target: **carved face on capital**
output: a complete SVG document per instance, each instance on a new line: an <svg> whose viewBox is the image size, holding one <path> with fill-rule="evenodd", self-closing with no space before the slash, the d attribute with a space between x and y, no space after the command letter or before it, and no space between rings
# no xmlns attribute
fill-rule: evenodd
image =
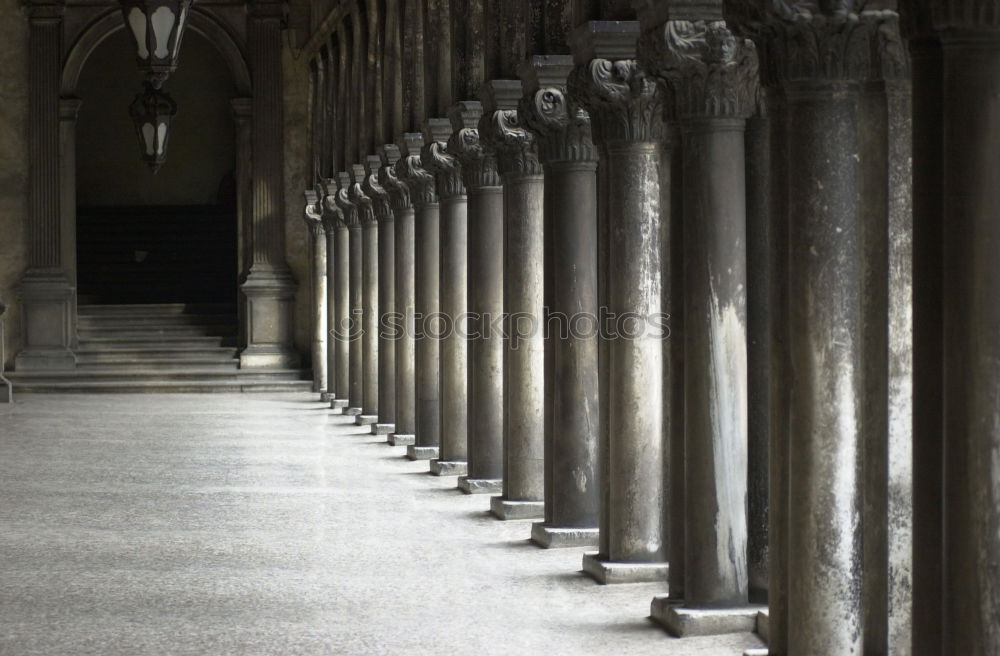
<svg viewBox="0 0 1000 656"><path fill-rule="evenodd" d="M708 47L708 53L707 60L720 63L727 63L735 61L736 57L737 43L736 37L727 28L724 22L720 22L712 23L707 32L706 37L706 44Z"/></svg>

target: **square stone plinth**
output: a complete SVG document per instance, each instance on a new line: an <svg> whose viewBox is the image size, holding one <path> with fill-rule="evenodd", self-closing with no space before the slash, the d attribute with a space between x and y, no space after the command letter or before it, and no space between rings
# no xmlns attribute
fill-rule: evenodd
<svg viewBox="0 0 1000 656"><path fill-rule="evenodd" d="M750 606L730 608L689 608L665 595L660 595L653 598L650 614L653 620L664 627L671 634L677 637L705 636L735 633L754 632L757 627L757 619L761 606Z"/></svg>
<svg viewBox="0 0 1000 656"><path fill-rule="evenodd" d="M743 656L769 656L769 650L765 646L760 648L753 648L744 650Z"/></svg>
<svg viewBox="0 0 1000 656"><path fill-rule="evenodd" d="M407 457L411 460L429 460L437 457L439 449L437 446L424 446L410 445L407 449Z"/></svg>
<svg viewBox="0 0 1000 656"><path fill-rule="evenodd" d="M394 446L410 446L415 444L415 435L409 434L390 433L387 438L387 444Z"/></svg>
<svg viewBox="0 0 1000 656"><path fill-rule="evenodd" d="M394 432L394 425L386 423L376 423L371 425L371 433L374 435L388 435Z"/></svg>
<svg viewBox="0 0 1000 656"><path fill-rule="evenodd" d="M13 403L13 392L11 383L7 379L0 375L0 403L7 404Z"/></svg>
<svg viewBox="0 0 1000 656"><path fill-rule="evenodd" d="M372 426L377 424L378 419L377 415L366 415L362 414L355 417L355 425L360 426Z"/></svg>
<svg viewBox="0 0 1000 656"><path fill-rule="evenodd" d="M532 525L531 538L532 542L544 548L587 547L596 547L599 543L599 528L566 528L545 526L544 522L537 522Z"/></svg>
<svg viewBox="0 0 1000 656"><path fill-rule="evenodd" d="M602 584L616 584L650 582L662 582L666 585L669 569L668 563L664 562L643 563L615 562L600 559L598 552L584 553L582 565L583 571Z"/></svg>
<svg viewBox="0 0 1000 656"><path fill-rule="evenodd" d="M325 403L329 402L333 400L329 392L321 392L320 395L320 402L324 402Z"/></svg>
<svg viewBox="0 0 1000 656"><path fill-rule="evenodd" d="M345 399L332 399L330 402L330 407L332 411L332 414L339 415L343 415L348 405L348 401Z"/></svg>
<svg viewBox="0 0 1000 656"><path fill-rule="evenodd" d="M445 461L437 459L431 459L429 467L430 473L437 476L460 476L467 474L467 462L463 461Z"/></svg>
<svg viewBox="0 0 1000 656"><path fill-rule="evenodd" d="M459 477L457 487L466 494L496 494L502 492L502 480L498 479L473 479L466 476Z"/></svg>
<svg viewBox="0 0 1000 656"><path fill-rule="evenodd" d="M769 610L765 607L758 611L757 620L756 633L764 642L769 644Z"/></svg>
<svg viewBox="0 0 1000 656"><path fill-rule="evenodd" d="M496 496L491 498L491 513L500 520L508 520L538 519L544 517L544 502L540 501L514 500L505 499L501 496Z"/></svg>
<svg viewBox="0 0 1000 656"><path fill-rule="evenodd" d="M344 409L343 414L349 416L360 416L363 412L362 408L358 407L348 407Z"/></svg>

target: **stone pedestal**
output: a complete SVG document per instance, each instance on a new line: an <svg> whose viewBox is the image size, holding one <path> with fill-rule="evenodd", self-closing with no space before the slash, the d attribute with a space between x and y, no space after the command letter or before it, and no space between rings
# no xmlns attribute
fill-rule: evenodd
<svg viewBox="0 0 1000 656"><path fill-rule="evenodd" d="M685 400L684 404L686 501L684 610L672 606L668 619L675 630L697 634L715 627L729 631L734 626L721 619L755 615L746 611L749 591L747 549L747 368L746 299L747 280L745 120L756 111L758 65L754 43L734 37L723 21L721 3L711 21L673 19L663 24L647 25L641 49L644 65L657 72L670 88L682 132L684 238ZM708 617L701 608L714 609Z"/></svg>
<svg viewBox="0 0 1000 656"><path fill-rule="evenodd" d="M390 433L387 439L387 444L394 446L411 446L415 444L415 434Z"/></svg>
<svg viewBox="0 0 1000 656"><path fill-rule="evenodd" d="M502 492L502 479L493 479L473 478L469 475L459 477L457 485L459 489L467 494L497 494Z"/></svg>
<svg viewBox="0 0 1000 656"><path fill-rule="evenodd" d="M597 153L591 138L589 115L565 94L566 78L574 66L570 56L534 57L522 71L525 87L520 112L529 128L537 135L545 173L544 277L548 335L545 344L545 523L533 526L533 539L544 546L597 546L599 503L598 458L598 387L597 174Z"/></svg>
<svg viewBox="0 0 1000 656"><path fill-rule="evenodd" d="M394 424L379 423L377 422L371 425L371 434L376 435L389 435L393 434L394 430Z"/></svg>
<svg viewBox="0 0 1000 656"><path fill-rule="evenodd" d="M490 499L490 510L493 515L499 519L504 520L517 520L538 519L544 517L544 503L541 501L525 501L508 499L502 496L495 496Z"/></svg>
<svg viewBox="0 0 1000 656"><path fill-rule="evenodd" d="M467 204L460 166L456 157L447 151L446 144L452 132L450 120L437 118L426 121L424 134L425 145L422 151L422 165L435 175L437 193L440 199L439 268L440 279L439 312L443 320L439 335L440 361L440 459L449 464L449 468L466 470L468 416L468 323L467 308L468 286Z"/></svg>
<svg viewBox="0 0 1000 656"><path fill-rule="evenodd" d="M504 437L503 496L493 502L494 513L504 517L524 511L515 509L540 507L544 497L544 392L543 203L544 197L543 174L533 134L524 129L516 108L522 94L520 81L497 80L490 82L484 95L486 113L481 134L496 154L504 189L504 283L503 298L505 319L503 423ZM526 517L536 517L538 512L532 509ZM504 510L506 504L516 510Z"/></svg>
<svg viewBox="0 0 1000 656"><path fill-rule="evenodd" d="M662 101L657 83L634 58L637 23L589 23L577 32L574 52L577 65L568 83L570 94L586 108L594 125L594 134L600 148L603 196L599 230L601 246L601 303L615 320L609 321L601 343L601 503L599 552L584 558L584 570L603 583L643 580L666 581L665 478L666 439L663 383L665 342L668 334L663 324L659 171Z"/></svg>
<svg viewBox="0 0 1000 656"><path fill-rule="evenodd" d="M415 287L415 350L416 446L437 448L440 442L440 347L434 331L440 329L439 322L433 320L439 309L440 276L439 271L440 208L433 176L422 165L420 152L424 144L423 134L407 132L404 136L407 153L400 160L398 167L399 178L407 184L415 212L414 228L415 258L414 265Z"/></svg>
<svg viewBox="0 0 1000 656"><path fill-rule="evenodd" d="M429 468L430 473L437 476L463 476L467 474L467 463L464 461L454 461L442 460L439 458L435 457L430 459Z"/></svg>
<svg viewBox="0 0 1000 656"><path fill-rule="evenodd" d="M375 425L378 421L378 417L375 415L371 415L361 414L356 416L354 421L355 425L362 426L371 426Z"/></svg>
<svg viewBox="0 0 1000 656"><path fill-rule="evenodd" d="M503 194L495 156L483 147L477 127L482 115L482 104L466 100L451 109L452 134L447 149L459 159L468 196L468 309L471 317L468 323L468 418L467 445L468 479L459 479L459 488L468 493L501 492L494 489L503 477L503 338L498 324L503 314L503 249L497 246L503 243Z"/></svg>
<svg viewBox="0 0 1000 656"><path fill-rule="evenodd" d="M688 637L718 635L732 633L751 633L757 630L758 617L763 606L745 606L738 608L690 608L682 606L675 600L665 595L654 597L651 606L650 616L653 621L661 625L671 634L677 637Z"/></svg>

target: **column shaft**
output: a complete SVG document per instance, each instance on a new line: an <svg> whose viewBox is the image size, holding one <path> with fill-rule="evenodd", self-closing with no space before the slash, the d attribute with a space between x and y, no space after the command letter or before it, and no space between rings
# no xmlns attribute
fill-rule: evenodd
<svg viewBox="0 0 1000 656"><path fill-rule="evenodd" d="M334 327L334 347L336 355L336 365L335 372L336 380L335 391L336 399L350 403L351 393L351 343L350 339L351 331L350 260L350 236L351 230L342 222L336 229L336 248L334 290L335 311L336 319Z"/></svg>
<svg viewBox="0 0 1000 656"><path fill-rule="evenodd" d="M313 376L313 391L322 393L327 392L327 309L326 305L327 293L327 253L325 233L321 225L315 225L312 230L313 248L312 280L313 306L313 322L312 358Z"/></svg>
<svg viewBox="0 0 1000 656"><path fill-rule="evenodd" d="M690 606L745 606L748 593L746 549L747 536L746 513L747 474L746 216L744 120L721 118L685 121L683 128L685 240L685 406L687 506L685 602Z"/></svg>
<svg viewBox="0 0 1000 656"><path fill-rule="evenodd" d="M439 310L444 319L445 332L440 341L440 403L441 411L439 460L445 462L465 462L467 452L468 408L468 325L467 315L468 293L468 225L466 196L462 194L443 197L440 204L440 285Z"/></svg>
<svg viewBox="0 0 1000 656"><path fill-rule="evenodd" d="M331 400L337 398L337 354L338 344L336 335L338 318L336 293L338 260L337 245L337 236L338 229L332 222L327 225L324 233L327 254L326 261L326 347L326 370L327 376L326 389Z"/></svg>
<svg viewBox="0 0 1000 656"><path fill-rule="evenodd" d="M416 252L415 269L416 287L415 291L417 335L416 344L416 445L423 447L437 447L440 443L441 432L440 419L440 340L432 333L438 322L434 321L440 307L440 206L436 201L419 204L416 210L415 225L415 242Z"/></svg>
<svg viewBox="0 0 1000 656"><path fill-rule="evenodd" d="M861 577L862 566L861 535L862 442L860 433L863 393L860 301L862 244L858 158L858 93L856 83L821 82L789 84L788 95L790 193L789 347L795 384L791 388L789 509L796 526L789 534L789 654L859 654L862 640Z"/></svg>
<svg viewBox="0 0 1000 656"><path fill-rule="evenodd" d="M362 381L363 415L377 417L379 413L379 381L378 377L379 365L379 297L378 262L379 258L378 223L371 219L362 226L362 354L363 362Z"/></svg>
<svg viewBox="0 0 1000 656"><path fill-rule="evenodd" d="M469 325L471 338L469 342L468 475L469 480L499 481L503 475L503 334L496 328L503 311L503 249L498 247L503 241L503 187L482 187L468 191L468 265L468 309L475 321Z"/></svg>
<svg viewBox="0 0 1000 656"><path fill-rule="evenodd" d="M414 211L412 205L395 209L394 227L395 233L395 311L400 321L400 329L395 340L395 433L399 435L414 435L416 431L416 397L414 319L416 300Z"/></svg>
<svg viewBox="0 0 1000 656"><path fill-rule="evenodd" d="M503 499L511 501L542 501L544 496L544 337L542 324L544 308L543 252L544 181L541 175L504 175L504 305L506 317L507 335L504 359L504 468Z"/></svg>
<svg viewBox="0 0 1000 656"><path fill-rule="evenodd" d="M364 340L362 336L364 309L363 266L364 253L362 227L358 224L349 225L349 305L350 311L349 330L350 358L349 406L360 412L364 404Z"/></svg>
<svg viewBox="0 0 1000 656"><path fill-rule="evenodd" d="M395 300L395 221L380 220L378 230L378 307L377 328L379 332L378 353L378 405L379 423L394 424L396 415L396 389L395 337L392 333L390 322L396 311Z"/></svg>

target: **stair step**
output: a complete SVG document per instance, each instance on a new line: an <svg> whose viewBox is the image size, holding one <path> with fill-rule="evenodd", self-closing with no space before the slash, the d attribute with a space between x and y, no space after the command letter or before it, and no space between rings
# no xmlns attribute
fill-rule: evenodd
<svg viewBox="0 0 1000 656"><path fill-rule="evenodd" d="M18 386L70 382L115 382L119 383L144 381L157 383L191 381L203 381L239 384L247 383L303 380L304 373L299 370L240 370L220 371L203 368L189 368L181 371L169 372L137 372L124 368L117 367L97 370L83 369L62 372L42 371L20 372L9 372L8 377Z"/></svg>
<svg viewBox="0 0 1000 656"><path fill-rule="evenodd" d="M18 383L17 394L30 393L79 393L83 394L96 393L254 393L277 392L312 392L312 382L307 380L271 381L256 382L252 381L222 382L213 380L160 382L154 381L95 382L80 383L71 381L43 383Z"/></svg>
<svg viewBox="0 0 1000 656"><path fill-rule="evenodd" d="M138 359L158 360L157 359L189 360L206 359L234 359L238 353L237 348L213 347L158 346L147 348L132 348L116 344L103 344L94 348L89 345L76 351L78 362L90 362L120 360L125 361L132 361Z"/></svg>
<svg viewBox="0 0 1000 656"><path fill-rule="evenodd" d="M106 316L149 316L163 314L171 315L184 314L234 314L235 308L231 305L208 303L165 303L163 304L94 304L80 305L78 310L81 317Z"/></svg>
<svg viewBox="0 0 1000 656"><path fill-rule="evenodd" d="M239 361L233 358L225 359L189 359L185 358L165 359L150 359L126 360L121 359L105 360L94 360L78 358L76 371L93 372L113 370L123 372L128 371L140 374L157 374L163 372L184 372L194 369L201 371L226 371L230 372L239 370Z"/></svg>
<svg viewBox="0 0 1000 656"><path fill-rule="evenodd" d="M177 326L176 325L162 325L139 326L123 325L125 326L89 327L78 331L78 339L107 338L118 338L143 337L147 339L160 336L221 337L236 335L235 325Z"/></svg>
<svg viewBox="0 0 1000 656"><path fill-rule="evenodd" d="M196 336L167 334L159 335L151 335L147 333L142 333L137 336L105 336L100 334L86 337L81 336L79 342L82 350L91 350L110 347L109 350L116 348L135 349L150 349L168 346L180 348L191 348L222 347L225 338L221 336Z"/></svg>

